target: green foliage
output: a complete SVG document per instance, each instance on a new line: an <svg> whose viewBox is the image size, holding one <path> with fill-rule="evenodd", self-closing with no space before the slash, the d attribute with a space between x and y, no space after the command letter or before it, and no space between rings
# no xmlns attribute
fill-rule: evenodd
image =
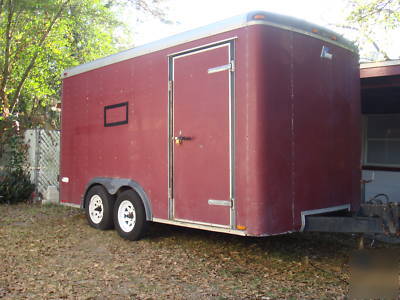
<svg viewBox="0 0 400 300"><path fill-rule="evenodd" d="M23 142L23 137L18 127L22 129L38 127L59 128L59 116L55 106L60 100L61 88L61 74L66 69L116 52L127 46L114 32L126 32L126 26L119 21L118 15L124 7L134 8L165 21L165 15L158 6L162 0L0 0L0 155L7 158L5 174L0 180L0 196L4 196L2 201L13 202L27 199L32 188L25 167L26 148Z"/></svg>
<svg viewBox="0 0 400 300"><path fill-rule="evenodd" d="M398 37L398 32L400 28L400 0L348 0L346 24L339 26L352 31L355 35L355 39L360 49L361 59L366 60L384 60L400 58L399 53L392 54L388 51L392 45L393 39Z"/></svg>
<svg viewBox="0 0 400 300"><path fill-rule="evenodd" d="M65 69L114 53L128 46L120 39L121 32L127 32L126 26L119 21L118 15L123 8L133 6L154 16L163 19L164 15L157 7L162 0L44 0L37 1L26 0L0 0L0 121L18 113L22 128L47 125L51 127L58 127L58 115L54 113L52 109L60 100L61 88L61 74Z"/></svg>
<svg viewBox="0 0 400 300"><path fill-rule="evenodd" d="M103 1L97 0L43 0L39 1L23 0L0 0L0 34L0 53L2 60L0 83L0 113L3 113L3 118L18 113L22 121L27 120L36 125L42 125L49 116L50 107L55 105L59 100L61 82L60 78L63 70L69 67L77 65L117 51L113 45L112 30L120 25L115 14L104 6Z"/></svg>
<svg viewBox="0 0 400 300"><path fill-rule="evenodd" d="M27 146L24 142L23 137L19 132L7 138L6 144L7 146L7 150L6 154L8 159L5 170L10 172L15 171L20 171L24 172L26 168L26 160Z"/></svg>
<svg viewBox="0 0 400 300"><path fill-rule="evenodd" d="M6 172L4 176L0 177L0 203L14 204L15 203L26 201L29 199L35 187L30 181L29 177L26 172L20 169L17 169Z"/></svg>
<svg viewBox="0 0 400 300"><path fill-rule="evenodd" d="M24 142L23 134L19 130L18 124L14 119L14 126L10 126L3 133L1 137L3 141L3 145L6 145L4 151L6 161L4 173L0 178L0 203L8 203L8 204L20 202L28 200L34 190L35 186L30 181L28 173L28 165L26 164L27 146Z"/></svg>

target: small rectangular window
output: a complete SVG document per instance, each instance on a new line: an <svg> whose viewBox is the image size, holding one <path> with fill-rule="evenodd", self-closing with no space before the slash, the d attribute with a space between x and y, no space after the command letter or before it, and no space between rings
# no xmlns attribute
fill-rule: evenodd
<svg viewBox="0 0 400 300"><path fill-rule="evenodd" d="M400 114L394 115L368 115L366 118L365 138L364 157L364 164L367 166L400 167Z"/></svg>
<svg viewBox="0 0 400 300"><path fill-rule="evenodd" d="M128 102L123 102L125 103L120 103L112 105L105 106L104 109L104 125L105 127L116 126L126 124L128 123Z"/></svg>

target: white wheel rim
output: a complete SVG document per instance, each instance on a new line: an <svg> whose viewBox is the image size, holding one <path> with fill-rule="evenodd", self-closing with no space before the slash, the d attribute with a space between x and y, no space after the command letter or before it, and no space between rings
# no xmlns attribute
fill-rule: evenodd
<svg viewBox="0 0 400 300"><path fill-rule="evenodd" d="M136 220L136 212L134 207L132 203L128 200L123 200L119 206L118 211L118 223L121 229L125 232L131 232L135 226Z"/></svg>
<svg viewBox="0 0 400 300"><path fill-rule="evenodd" d="M104 208L103 206L103 202L100 196L98 195L94 195L90 198L89 205L89 213L91 221L95 224L99 224L102 221L103 217Z"/></svg>

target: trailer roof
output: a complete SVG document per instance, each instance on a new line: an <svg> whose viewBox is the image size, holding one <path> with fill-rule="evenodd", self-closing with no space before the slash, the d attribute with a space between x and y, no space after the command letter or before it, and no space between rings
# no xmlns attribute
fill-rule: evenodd
<svg viewBox="0 0 400 300"><path fill-rule="evenodd" d="M354 44L336 33L330 30L314 24L296 18L268 12L260 11L253 11L248 13L237 16L227 19L202 27L181 33L156 41L108 56L68 69L63 72L62 77L65 78L105 66L157 51L205 37L232 30L239 28L258 24L275 27L314 37L336 45L354 52L358 51Z"/></svg>

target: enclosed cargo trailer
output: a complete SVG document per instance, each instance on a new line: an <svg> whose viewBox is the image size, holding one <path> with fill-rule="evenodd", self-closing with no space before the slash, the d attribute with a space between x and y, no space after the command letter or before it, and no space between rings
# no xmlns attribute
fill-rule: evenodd
<svg viewBox="0 0 400 300"><path fill-rule="evenodd" d="M60 189L61 203L86 209L89 223L96 228L105 229L115 225L120 235L129 239L138 239L150 221L242 235L265 236L305 230L307 215L358 210L360 203L360 99L358 54L353 45L335 33L315 25L289 17L263 12L252 12L246 14L116 54L67 70L63 76Z"/></svg>

